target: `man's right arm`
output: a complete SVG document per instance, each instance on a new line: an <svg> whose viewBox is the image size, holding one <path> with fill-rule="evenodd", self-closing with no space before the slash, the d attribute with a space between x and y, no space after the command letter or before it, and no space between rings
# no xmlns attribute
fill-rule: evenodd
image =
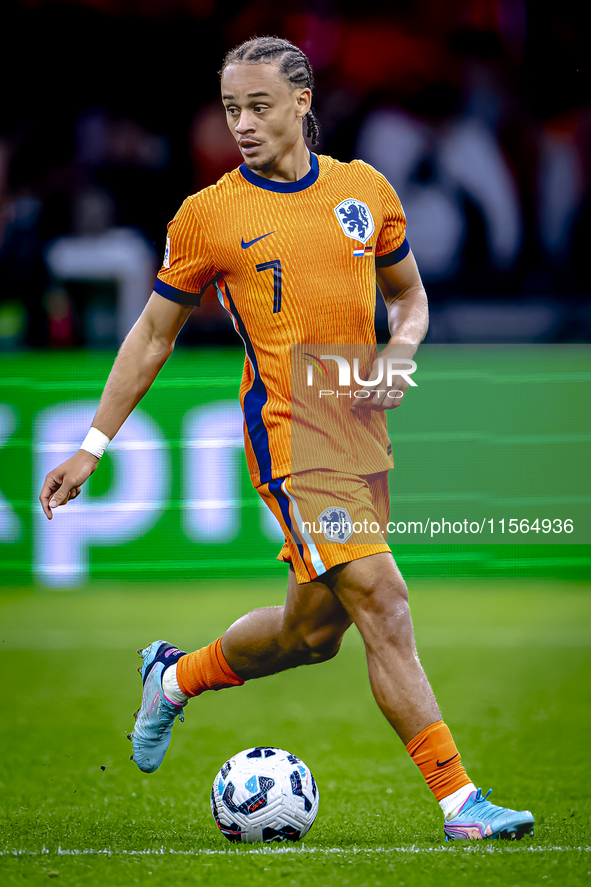
<svg viewBox="0 0 591 887"><path fill-rule="evenodd" d="M96 428L111 440L149 389L164 364L172 352L176 338L194 307L179 304L153 292L142 314L122 344L108 379L92 424ZM65 504L79 494L81 486L96 469L99 458L81 448L78 452L47 475L39 498L45 514L51 521L53 508Z"/></svg>

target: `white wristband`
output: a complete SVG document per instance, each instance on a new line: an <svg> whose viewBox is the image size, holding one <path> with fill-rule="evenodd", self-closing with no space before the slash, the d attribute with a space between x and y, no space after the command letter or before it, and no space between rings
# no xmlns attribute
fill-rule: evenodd
<svg viewBox="0 0 591 887"><path fill-rule="evenodd" d="M106 448L110 442L110 438L94 427L91 428L80 447L100 459L104 453Z"/></svg>

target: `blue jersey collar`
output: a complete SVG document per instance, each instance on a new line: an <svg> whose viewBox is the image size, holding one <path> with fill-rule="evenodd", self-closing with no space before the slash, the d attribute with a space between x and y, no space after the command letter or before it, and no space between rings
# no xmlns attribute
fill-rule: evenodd
<svg viewBox="0 0 591 887"><path fill-rule="evenodd" d="M270 191L281 193L294 193L302 191L314 184L318 178L319 174L319 165L317 156L310 151L311 169L302 179L290 183L286 183L269 180L259 175L251 170L243 163L239 168L242 176L250 183L257 187Z"/></svg>

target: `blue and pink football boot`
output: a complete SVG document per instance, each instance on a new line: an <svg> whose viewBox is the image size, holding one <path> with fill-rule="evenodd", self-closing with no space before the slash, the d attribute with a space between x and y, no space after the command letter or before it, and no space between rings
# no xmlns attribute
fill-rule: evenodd
<svg viewBox="0 0 591 887"><path fill-rule="evenodd" d="M165 670L186 653L161 639L138 651L142 656L144 665L139 669L143 682L143 692L141 706L135 715L136 719L134 729L128 736L133 745L133 754L131 758L143 772L152 773L160 767L170 743L173 724L178 716L179 721L184 721L183 709L187 703L176 704L167 699L162 689L162 677Z"/></svg>
<svg viewBox="0 0 591 887"><path fill-rule="evenodd" d="M534 817L530 811L517 811L497 806L487 800L492 790L487 791L486 796L482 796L481 788L470 794L456 815L444 823L444 829L446 840L484 839L499 839L519 840L526 834L533 835Z"/></svg>

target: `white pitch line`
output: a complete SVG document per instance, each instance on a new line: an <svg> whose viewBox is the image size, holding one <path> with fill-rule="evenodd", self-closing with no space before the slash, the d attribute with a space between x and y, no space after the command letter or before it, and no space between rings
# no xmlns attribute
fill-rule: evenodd
<svg viewBox="0 0 591 887"><path fill-rule="evenodd" d="M203 848L192 850L159 849L127 850L94 849L90 848L67 849L59 847L55 851L43 847L41 851L20 849L0 851L0 856L77 856L92 855L113 857L120 856L161 856L174 855L194 857L201 856L259 855L290 854L300 855L315 854L350 854L355 855L408 853L406 854L453 853L463 849L473 852L502 853L520 853L571 852L591 853L591 847L535 846L494 846L489 843L462 843L446 847L387 847L365 848L328 848L299 846L293 847L266 846L259 848L231 848L222 850Z"/></svg>

